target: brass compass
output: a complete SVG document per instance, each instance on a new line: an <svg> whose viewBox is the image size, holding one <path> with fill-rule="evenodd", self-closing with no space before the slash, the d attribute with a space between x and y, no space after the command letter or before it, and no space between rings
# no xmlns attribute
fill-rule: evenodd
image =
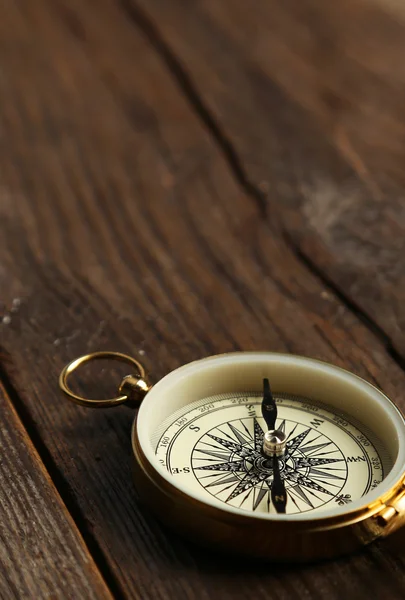
<svg viewBox="0 0 405 600"><path fill-rule="evenodd" d="M140 407L132 429L135 483L142 499L166 524L194 541L220 549L275 560L311 560L344 554L391 532L403 524L405 511L405 421L398 409L381 391L357 376L337 367L312 359L292 355L262 352L243 352L209 357L186 365L170 373L152 387L141 364L128 356L111 352L100 352L80 357L65 367L60 376L60 387L75 402L89 406L113 406L126 402ZM67 377L83 363L100 358L118 359L129 363L134 371L120 382L118 397L106 400L90 400L71 392Z"/></svg>

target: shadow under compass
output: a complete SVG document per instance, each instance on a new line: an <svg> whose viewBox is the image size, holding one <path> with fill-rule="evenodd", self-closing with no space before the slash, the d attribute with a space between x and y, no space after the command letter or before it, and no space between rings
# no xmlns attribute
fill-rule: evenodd
<svg viewBox="0 0 405 600"><path fill-rule="evenodd" d="M152 600L165 597L204 600L249 600L254 597L260 600L286 600L311 598L333 600L367 598L371 589L374 598L403 600L405 585L405 553L404 534L400 532L357 553L343 558L313 563L278 563L222 552L211 546L206 548L175 535L169 527L161 525L145 504L139 501L130 471L131 449L128 440L132 423L126 410L105 414L96 412L87 419L76 406L68 425L64 425L63 433L68 440L72 457L67 466L74 471L79 486L72 491L79 512L90 492L101 499L97 504L86 505L86 517L80 521L89 533L99 530L105 543L102 549L110 564L113 573L122 572L128 582L136 581L142 600ZM80 460L86 446L92 448L84 462ZM115 506L114 514L109 509L113 501ZM395 573L395 577L387 578L387 572ZM274 545L280 541L275 536Z"/></svg>
<svg viewBox="0 0 405 600"><path fill-rule="evenodd" d="M400 599L404 597L403 592L405 588L405 534L395 535L389 540L378 541L354 553L335 559L304 563L296 562L269 562L265 560L233 554L226 554L212 548L204 548L193 543L176 538L176 553L179 558L186 551L188 568L192 570L196 569L196 576L203 575L211 590L210 598L251 598L249 591L250 582L255 583L255 596L261 587L263 598L269 599L314 598L327 598L328 600L353 599L364 597L367 591L373 590L373 597L380 598ZM398 572L398 576L389 580L386 578L387 567ZM205 598L203 591L199 597Z"/></svg>

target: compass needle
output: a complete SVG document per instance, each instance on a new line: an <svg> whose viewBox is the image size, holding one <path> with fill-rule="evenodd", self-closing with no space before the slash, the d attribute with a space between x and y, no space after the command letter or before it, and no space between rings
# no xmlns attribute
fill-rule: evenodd
<svg viewBox="0 0 405 600"><path fill-rule="evenodd" d="M286 513L287 495L284 482L280 474L279 458L275 454L273 457L273 480L271 488L271 495L272 501L277 513Z"/></svg>
<svg viewBox="0 0 405 600"><path fill-rule="evenodd" d="M263 398L261 408L263 417L266 423L268 430L274 430L277 417L277 406L275 401L271 392L269 380L268 378L263 378Z"/></svg>
<svg viewBox="0 0 405 600"><path fill-rule="evenodd" d="M264 378L262 396L246 395L242 402L231 394L207 399L203 405L199 404L187 413L188 426L181 430L174 438L175 442L170 447L170 463L181 461L183 455L188 456L184 444L195 442L191 449L191 462L195 485L200 485L219 502L236 506L245 511L286 514L321 510L333 501L342 502L340 498L354 495L353 486L359 485L355 478L348 479L348 465L352 460L364 465L363 485L368 485L369 478L367 464L362 458L371 448L370 442L365 439L366 445L360 449L359 442L361 436L354 427L346 433L347 428L335 424L336 418L325 410L316 409L316 418L310 410L312 406L309 401L282 398L278 408L271 392L269 381ZM285 436L285 453L276 454L263 451L266 427L274 427L277 421L279 428L268 432L275 436ZM171 471L177 476L189 477L189 469L175 468ZM261 408L265 424L256 416L258 404ZM345 459L350 447L355 458ZM168 429L168 439L172 435Z"/></svg>
<svg viewBox="0 0 405 600"><path fill-rule="evenodd" d="M94 406L113 406L128 401L139 409L132 431L135 477L140 497L164 520L181 533L223 549L279 560L334 557L342 549L354 549L405 524L405 420L393 404L377 389L358 377L334 366L306 358L274 353L232 353L196 361L170 373L154 386L149 383L144 369L138 361L118 353L102 352L79 358L66 366L61 375L61 388L77 403ZM115 397L105 400L91 400L72 393L67 379L82 363L99 358L119 360L130 365L132 372L124 378Z"/></svg>

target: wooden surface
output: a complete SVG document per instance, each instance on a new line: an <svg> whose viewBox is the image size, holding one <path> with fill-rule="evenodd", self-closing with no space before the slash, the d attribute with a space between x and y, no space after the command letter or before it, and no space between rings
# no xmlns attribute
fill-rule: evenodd
<svg viewBox="0 0 405 600"><path fill-rule="evenodd" d="M2 418L0 433L1 468L0 473L0 565L2 576L0 587L1 598L9 599L29 597L34 598L111 598L109 591L76 526L61 499L20 421L4 389L0 384L0 407Z"/></svg>
<svg viewBox="0 0 405 600"><path fill-rule="evenodd" d="M112 349L139 356L155 379L187 361L223 351L261 349L287 351L321 358L347 368L377 384L405 410L404 204L405 14L396 4L347 0L334 5L316 0L259 1L105 0L20 0L0 5L0 338L1 394L0 559L4 576L0 581L0 598L105 597L148 599L347 598L404 598L405 589L405 533L374 545L356 556L306 567L240 564L185 543L161 527L138 502L131 482L129 434L133 415L129 410L87 411L67 402L58 391L57 376L65 361L91 350ZM78 382L80 391L98 396L112 391L119 374L106 367L101 378L97 369L87 371Z"/></svg>

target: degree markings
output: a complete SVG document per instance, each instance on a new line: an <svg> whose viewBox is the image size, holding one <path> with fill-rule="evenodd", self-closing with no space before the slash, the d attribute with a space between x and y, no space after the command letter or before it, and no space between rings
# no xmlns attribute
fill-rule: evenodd
<svg viewBox="0 0 405 600"><path fill-rule="evenodd" d="M227 420L204 431L191 448L192 464L186 461L192 468L195 478L205 490L220 501L251 510L273 511L269 498L273 470L263 466L262 447L264 431L261 424L262 417L253 416ZM290 408L316 415L323 420L314 418L317 428L285 418L283 412L277 427L287 433L287 446L284 469L280 473L286 484L287 497L291 500L289 512L301 512L321 507L334 500L345 487L348 467L340 449L319 430L319 422L329 421L333 426L350 436L361 449L367 461L362 463L370 469L371 462L361 443L346 427L350 427L360 433L350 422L345 426L333 420L333 413L328 413L332 418L316 407L312 412L306 399L304 411L299 402L293 406L287 398L280 405L281 410ZM169 446L164 450L169 471L173 446L178 438L193 424L220 411L238 408L245 416L248 403L250 415L253 411L251 407L259 405L258 398L246 397L243 402L231 403L235 396L215 399L206 399L207 404L218 404L210 410L191 418L171 436ZM160 439L167 435L168 427ZM219 406L221 400L225 405Z"/></svg>

